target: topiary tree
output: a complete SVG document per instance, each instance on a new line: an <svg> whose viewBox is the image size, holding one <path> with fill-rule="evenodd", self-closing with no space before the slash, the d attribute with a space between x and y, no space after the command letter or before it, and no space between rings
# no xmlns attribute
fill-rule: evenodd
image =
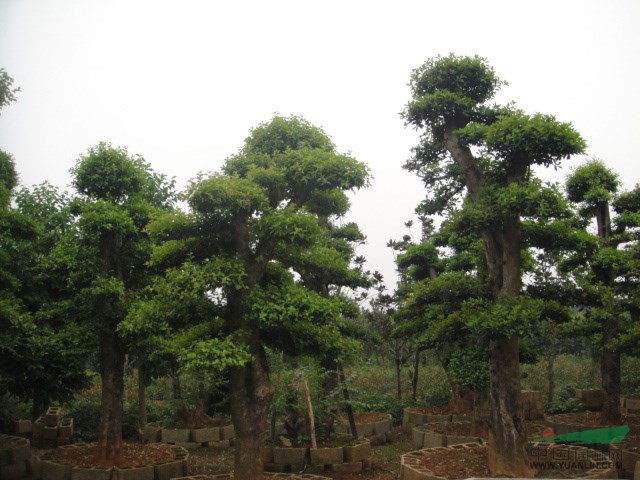
<svg viewBox="0 0 640 480"><path fill-rule="evenodd" d="M72 171L74 188L82 195L82 201L77 208L79 215L77 227L60 246L60 257L68 266L70 283L78 291L75 300L81 320L92 326L98 337L100 374L102 386L100 420L96 461L100 464L113 465L119 461L122 453L123 377L127 345L118 331L118 326L126 317L135 293L145 286L149 278L149 273L145 265L149 258L151 243L144 228L158 210L157 204L163 193L170 191L170 182L155 174L141 157L129 155L126 149L101 142L78 159Z"/></svg>
<svg viewBox="0 0 640 480"><path fill-rule="evenodd" d="M349 156L338 154L324 132L298 117L277 117L254 129L239 153L227 159L220 173L200 177L192 182L185 195L191 210L189 214L175 214L159 220L151 227L151 232L167 241L156 250L155 262L178 266L188 258L200 266L215 264L214 272L210 272L211 288L208 293L220 307L219 316L212 318L209 339L203 340L212 360L217 358L228 367L232 415L237 437L235 477L261 479L263 475L263 448L267 436L268 410L273 394L265 348L267 344L293 353L314 350L323 356L346 351L354 345L342 337L344 300L326 297L296 281L292 272L302 275L304 262L312 262L308 252L320 254L341 266L346 261L328 248L323 221L330 213L346 208L342 191L365 186L367 174L366 167ZM222 343L230 348L217 348L215 343Z"/></svg>
<svg viewBox="0 0 640 480"><path fill-rule="evenodd" d="M631 327L631 315L637 311L637 297L635 288L637 284L635 253L637 247L638 213L640 209L638 189L622 194L617 193L620 183L617 175L600 160L592 159L579 167L567 178L566 187L568 198L579 206L579 214L589 220L595 219L596 233L593 249L577 251L572 260L574 274L583 293L581 300L582 306L587 308L587 314L598 327L595 331L601 352L601 370L602 386L605 396L602 412L602 423L607 424L620 424L622 419L619 400L621 380L621 338Z"/></svg>
<svg viewBox="0 0 640 480"><path fill-rule="evenodd" d="M528 465L526 453L526 434L520 412L519 338L528 322L536 315L534 305L528 304L521 298L522 238L521 217L527 208L526 196L530 191L530 170L533 165L557 165L563 159L582 152L586 144L569 124L558 122L553 116L540 114L530 115L510 107L498 107L488 103L503 84L484 58L450 56L431 59L412 73L410 84L412 96L404 112L407 123L424 130L419 146L415 148L413 158L404 166L420 175L429 189L429 195L423 206L427 213L451 211L463 206L470 223L470 229L482 240L484 263L481 280L486 301L469 305L464 314L477 320L473 325L489 337L490 387L490 424L489 467L492 474L531 476L533 472Z"/></svg>

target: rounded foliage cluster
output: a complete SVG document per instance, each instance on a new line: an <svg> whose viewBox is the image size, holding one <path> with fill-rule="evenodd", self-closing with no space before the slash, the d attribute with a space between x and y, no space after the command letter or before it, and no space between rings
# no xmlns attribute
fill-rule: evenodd
<svg viewBox="0 0 640 480"><path fill-rule="evenodd" d="M126 149L121 147L113 147L109 144L103 142L88 150L87 154L80 157L72 170L74 187L81 193L93 199L100 199L118 202L141 191L145 182L145 173L138 162L130 157Z"/></svg>

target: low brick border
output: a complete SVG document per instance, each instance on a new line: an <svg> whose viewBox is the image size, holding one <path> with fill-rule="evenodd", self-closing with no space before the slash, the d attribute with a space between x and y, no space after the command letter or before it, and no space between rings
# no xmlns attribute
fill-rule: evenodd
<svg viewBox="0 0 640 480"><path fill-rule="evenodd" d="M441 425L441 423L428 423L426 424L417 426L412 428L412 442L413 448L418 449L438 447L447 447L452 445L474 443L486 443L486 439L478 437L453 435L439 433L433 428L437 425ZM465 424L472 425L472 422L450 422L453 424Z"/></svg>
<svg viewBox="0 0 640 480"><path fill-rule="evenodd" d="M406 429L410 429L416 426L428 423L443 422L447 422L451 421L453 416L450 414L438 414L426 413L419 411L424 407L405 407L403 411L403 417L402 426Z"/></svg>
<svg viewBox="0 0 640 480"><path fill-rule="evenodd" d="M441 447L427 448L410 452L401 456L401 461L400 480L446 480L446 477L441 477L437 476L422 464L422 459L426 453L441 450L449 450L453 456L458 451L466 449L477 448L487 448L486 444L471 443L469 444L461 444L448 447ZM574 455L581 451L594 452L594 455L603 455L602 452L597 452L586 447L564 445L545 442L532 443L528 448L528 453L531 461L545 461L540 453L545 452L544 458L548 457L549 450L558 449L564 449L568 452L567 456L571 457L570 452L576 452ZM616 478L616 468L607 466L602 468L596 468L586 471L582 474L575 475L574 478Z"/></svg>
<svg viewBox="0 0 640 480"><path fill-rule="evenodd" d="M232 444L235 438L235 429L231 423L221 426L216 426L186 429L172 428L162 428L159 423L151 423L142 428L142 439L144 443L155 443L159 442L181 446L187 449L192 449L201 447L218 448L229 448Z"/></svg>
<svg viewBox="0 0 640 480"><path fill-rule="evenodd" d="M311 474L278 473L264 473L265 478L270 479L309 480L331 480L330 478ZM201 474L199 475L189 476L176 478L171 480L233 480L234 478L233 474L229 474L207 475Z"/></svg>
<svg viewBox="0 0 640 480"><path fill-rule="evenodd" d="M0 441L6 445L0 448L0 479L9 479L26 477L28 473L31 473L31 446L29 440L23 437L0 434Z"/></svg>
<svg viewBox="0 0 640 480"><path fill-rule="evenodd" d="M393 423L391 414L378 413L384 417L383 419L373 422L360 423L356 422L356 427L359 439L360 438L364 437L372 439L376 444L387 442L392 431ZM341 423L336 423L334 427L336 433L340 434L351 435L351 429L349 424ZM378 412L370 412L374 414Z"/></svg>
<svg viewBox="0 0 640 480"><path fill-rule="evenodd" d="M602 428L606 428L608 426L596 426L579 424L572 420L571 416L576 414L567 413L569 414L560 414L552 416L546 418L545 423L546 426L554 428L557 435L573 433ZM629 435L640 435L640 425L628 425L630 429L629 431Z"/></svg>
<svg viewBox="0 0 640 480"><path fill-rule="evenodd" d="M129 480L170 480L176 477L186 475L187 468L188 451L182 446L170 445L175 454L175 459L151 465L122 469L117 467L103 468L90 468L76 467L60 463L53 460L51 454L45 454L37 459L41 470L41 480L71 480L72 478L92 480L108 479ZM59 448L66 449L78 448L88 445L83 443L79 443Z"/></svg>
<svg viewBox="0 0 640 480"><path fill-rule="evenodd" d="M315 471L358 472L371 467L371 444L368 439L362 438L350 445L313 449L307 448L267 446L265 450L265 472L289 473L301 471L307 468L311 468Z"/></svg>

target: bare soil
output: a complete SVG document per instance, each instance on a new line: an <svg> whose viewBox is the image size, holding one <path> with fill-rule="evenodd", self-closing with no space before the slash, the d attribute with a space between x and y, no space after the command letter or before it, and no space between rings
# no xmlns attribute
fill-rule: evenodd
<svg viewBox="0 0 640 480"><path fill-rule="evenodd" d="M458 479L474 477L492 477L488 469L487 462L487 448L471 448L473 449L458 450L454 452L450 450L437 450L429 453L423 457L422 462L423 466L433 472L436 476L440 476L452 479Z"/></svg>
<svg viewBox="0 0 640 480"><path fill-rule="evenodd" d="M175 454L168 444L137 444L125 443L123 446L123 457L121 461L116 464L103 464L96 462L97 446L94 444L89 444L82 446L74 446L74 448L57 449L51 451L52 459L59 463L81 467L90 467L107 468L115 466L122 468L131 468L160 463L175 459Z"/></svg>
<svg viewBox="0 0 640 480"><path fill-rule="evenodd" d="M582 412L580 413L566 414L561 418L564 418L563 423L578 424L588 426L607 426L602 423L600 412ZM626 415L623 415L621 425L640 425L640 415L634 414L630 414Z"/></svg>

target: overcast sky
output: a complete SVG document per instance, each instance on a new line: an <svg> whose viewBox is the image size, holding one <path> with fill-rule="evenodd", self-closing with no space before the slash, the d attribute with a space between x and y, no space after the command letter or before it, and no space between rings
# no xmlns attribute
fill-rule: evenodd
<svg viewBox="0 0 640 480"><path fill-rule="evenodd" d="M436 54L480 55L486 57L501 78L509 82L497 99L504 102L512 100L525 111L553 114L561 121L571 122L588 142L588 156L600 157L620 174L626 188L634 187L640 172L637 142L640 125L640 0L562 0L354 1L86 0L0 0L0 63L21 87L17 102L4 109L0 117L0 147L14 156L22 184L29 186L46 181L69 190L69 170L79 155L102 140L142 155L157 171L175 177L181 187L199 171L214 171L241 146L250 129L277 114L300 115L329 133L341 152L348 152L369 165L374 179L371 187L354 195L348 219L358 222L369 241L362 250L370 268L382 271L390 288L395 281L392 253L385 246L389 238L400 238L424 192L419 179L401 169L418 137L398 116L409 98L408 82L411 71ZM562 182L568 169L549 177ZM585 159L576 158L566 163L567 168Z"/></svg>

